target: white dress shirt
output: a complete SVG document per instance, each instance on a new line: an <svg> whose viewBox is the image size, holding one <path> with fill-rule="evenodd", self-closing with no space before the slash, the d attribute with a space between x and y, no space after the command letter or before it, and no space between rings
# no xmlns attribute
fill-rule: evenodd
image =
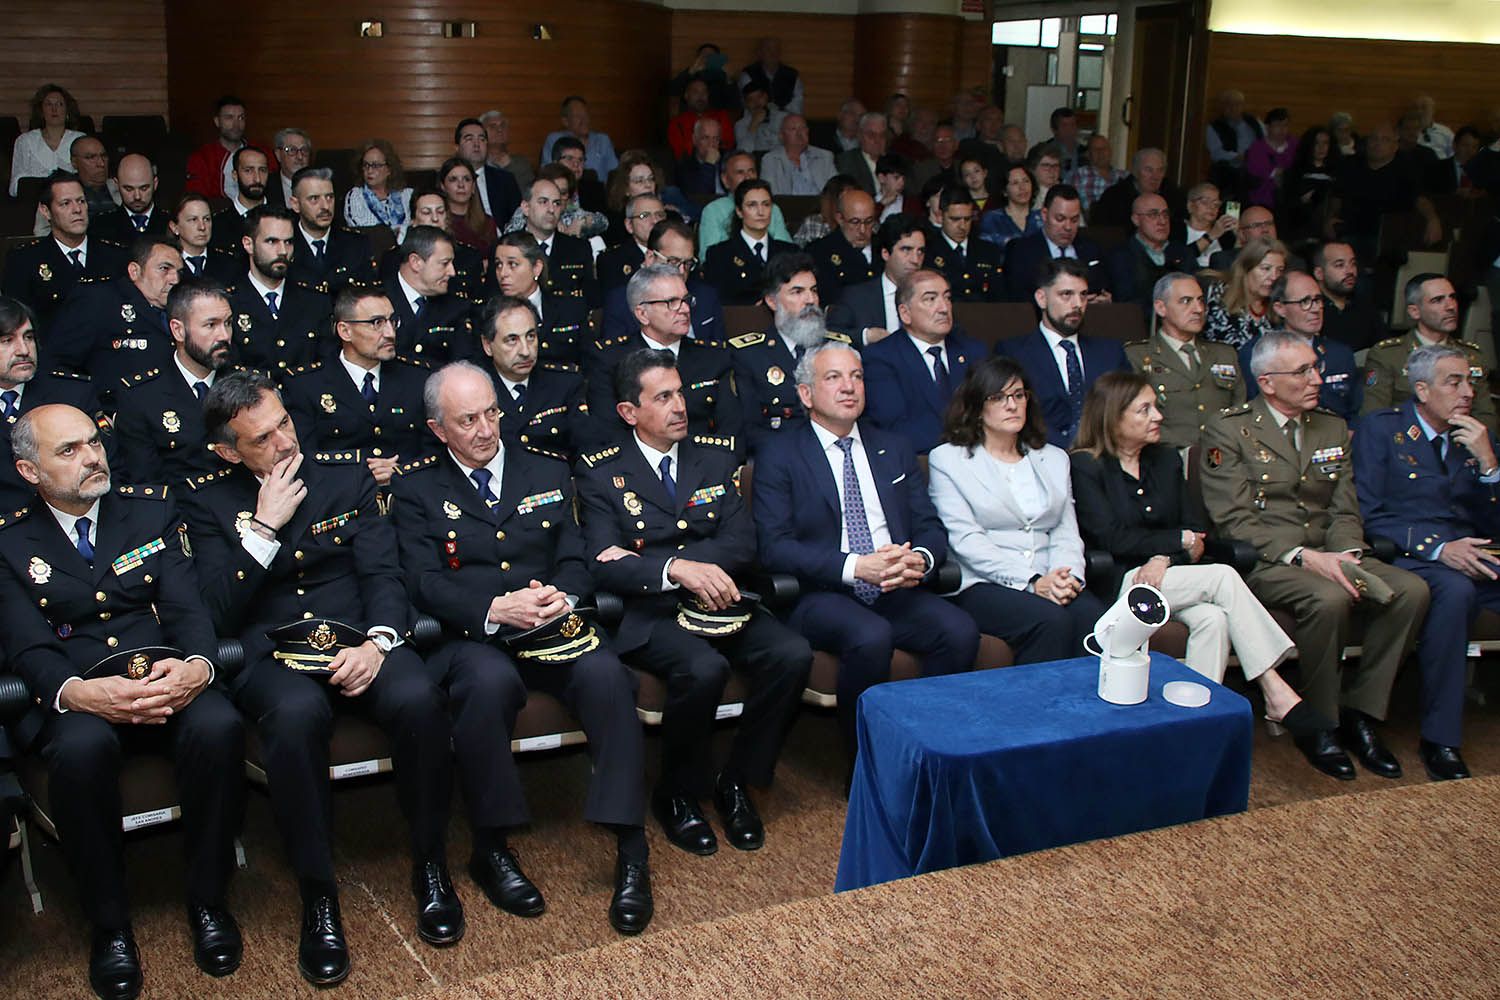
<svg viewBox="0 0 1500 1000"><path fill-rule="evenodd" d="M895 299L898 286L883 271L880 280L884 305L885 329L889 332L901 328L901 323Z"/></svg>
<svg viewBox="0 0 1500 1000"><path fill-rule="evenodd" d="M1065 341L1071 343L1075 349L1080 369L1086 380L1087 374L1084 365L1083 353L1077 334L1065 337L1050 329L1043 323L1039 328L1050 349L1058 368L1061 379L1065 389L1068 385L1067 356L1061 345Z"/></svg>
<svg viewBox="0 0 1500 1000"><path fill-rule="evenodd" d="M648 466L659 479L661 462L665 458L670 459L669 470L675 484L680 477L679 446L675 441L669 451L665 452L658 451L643 441L637 433L633 433L632 437ZM669 559L663 564L661 584L662 592L678 589L679 585L669 579L670 567L675 557Z"/></svg>
<svg viewBox="0 0 1500 1000"><path fill-rule="evenodd" d="M1196 259L1199 267L1207 267L1212 255L1222 249L1218 239L1212 239L1205 250L1197 254ZM1208 235L1208 231L1196 229L1190 223L1186 227L1186 245L1191 248L1196 248L1197 241Z"/></svg>
<svg viewBox="0 0 1500 1000"><path fill-rule="evenodd" d="M1076 249L1071 245L1065 248L1060 247L1056 244L1044 233L1044 240L1048 249L1049 256L1054 259L1061 257L1065 257L1073 259L1078 259L1078 255Z"/></svg>
<svg viewBox="0 0 1500 1000"><path fill-rule="evenodd" d="M892 543L887 518L882 505L872 470L856 424L849 435L855 442L850 451L854 464L861 497L875 550ZM838 494L841 519L840 549L847 553L842 572L842 582L851 587L856 580L855 569L859 554L850 552L848 529L842 518L844 507L844 451L837 445L838 437L815 421L811 426L828 460Z"/></svg>
<svg viewBox="0 0 1500 1000"><path fill-rule="evenodd" d="M755 248L758 243L761 247L761 255L758 257L763 263L769 259L771 238L768 232L757 239L741 228L740 235L748 251L752 256L756 256Z"/></svg>
<svg viewBox="0 0 1500 1000"><path fill-rule="evenodd" d="M641 334L645 347L654 350L669 350L675 358L680 358L680 350L681 340L679 339L664 343L657 342L648 335L645 329L642 329Z"/></svg>
<svg viewBox="0 0 1500 1000"><path fill-rule="evenodd" d="M380 391L381 377L381 366L378 361L374 367L367 369L351 361L342 350L338 356L338 360L355 385L356 390L362 392L365 376L368 372L374 376L373 384L377 395Z"/></svg>
<svg viewBox="0 0 1500 1000"><path fill-rule="evenodd" d="M71 254L76 251L80 253L78 260L80 267L87 267L89 248L88 238L86 234L82 241L75 247L70 247L58 240L54 236L54 241L67 259L72 260Z"/></svg>
<svg viewBox="0 0 1500 1000"><path fill-rule="evenodd" d="M14 141L9 192L12 197L18 196L18 183L20 179L30 177L46 177L57 169L74 173L71 161L71 145L77 139L83 137L83 133L75 130L65 129L57 148L53 149L46 144L41 129L33 129L20 134Z"/></svg>
<svg viewBox="0 0 1500 1000"><path fill-rule="evenodd" d="M287 283L284 278L272 286L265 283L253 267L248 269L248 275L250 283L255 289L261 301L265 303L267 294L273 293L277 294L276 307L278 314L285 308L285 291Z"/></svg>
<svg viewBox="0 0 1500 1000"><path fill-rule="evenodd" d="M418 299L425 299L426 297L412 287L398 271L398 283L404 296L405 296L407 305L415 316L418 308Z"/></svg>
<svg viewBox="0 0 1500 1000"><path fill-rule="evenodd" d="M278 171L278 176L281 185L283 196L283 204L290 207L293 196L293 189L292 180L293 179Z"/></svg>
<svg viewBox="0 0 1500 1000"><path fill-rule="evenodd" d="M933 346L940 347L943 362L949 373L951 381L952 370L945 343L930 344L920 339L908 330L907 335L913 345L921 355L931 377L936 380L936 359L929 352Z"/></svg>
<svg viewBox="0 0 1500 1000"><path fill-rule="evenodd" d="M201 382L211 388L215 381L216 373L212 370L206 375L201 378L190 371L183 365L180 355L174 351L173 356L173 362L191 391L195 383Z"/></svg>
<svg viewBox="0 0 1500 1000"><path fill-rule="evenodd" d="M528 296L528 300L536 311L540 322L545 320L545 314L543 310L543 293L540 284L533 289L532 293Z"/></svg>

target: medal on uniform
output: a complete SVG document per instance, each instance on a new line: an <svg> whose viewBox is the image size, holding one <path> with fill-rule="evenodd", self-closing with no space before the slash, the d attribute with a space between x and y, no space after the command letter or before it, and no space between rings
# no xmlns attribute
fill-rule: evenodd
<svg viewBox="0 0 1500 1000"><path fill-rule="evenodd" d="M164 428L168 433L175 434L181 431L182 427L181 419L175 410L163 411L162 418L162 424Z"/></svg>
<svg viewBox="0 0 1500 1000"><path fill-rule="evenodd" d="M830 257L830 262L836 266L841 266L842 262L839 254L832 254Z"/></svg>
<svg viewBox="0 0 1500 1000"><path fill-rule="evenodd" d="M628 514L632 516L639 516L643 511L643 505L634 491L626 491L622 496L622 502Z"/></svg>
<svg viewBox="0 0 1500 1000"><path fill-rule="evenodd" d="M1416 441L1419 437L1421 432L1416 424L1412 424L1407 430L1407 435L1412 441Z"/></svg>
<svg viewBox="0 0 1500 1000"><path fill-rule="evenodd" d="M742 268L746 266L744 260L738 257L734 257L733 262L734 266Z"/></svg>
<svg viewBox="0 0 1500 1000"><path fill-rule="evenodd" d="M785 379L785 372L778 366L772 366L767 370L766 377L768 383L774 386L781 385Z"/></svg>
<svg viewBox="0 0 1500 1000"><path fill-rule="evenodd" d="M613 486L618 489L623 489L626 481L624 476L614 476L612 480Z"/></svg>
<svg viewBox="0 0 1500 1000"><path fill-rule="evenodd" d="M53 274L49 264L45 263L40 263L38 270L38 277L43 281L48 281L52 280Z"/></svg>
<svg viewBox="0 0 1500 1000"><path fill-rule="evenodd" d="M38 585L44 585L49 582L52 572L51 566L39 557L34 556L29 560L28 571L31 580Z"/></svg>
<svg viewBox="0 0 1500 1000"><path fill-rule="evenodd" d="M249 511L241 511L236 514L235 523L237 532L242 534L250 530L250 526L254 519L254 515Z"/></svg>
<svg viewBox="0 0 1500 1000"><path fill-rule="evenodd" d="M945 259L940 256L936 256L933 260L933 263L937 268L942 269L946 267Z"/></svg>
<svg viewBox="0 0 1500 1000"><path fill-rule="evenodd" d="M442 508L445 515L448 519L455 520L460 519L461 515L460 508L455 504L447 499L442 502Z"/></svg>
<svg viewBox="0 0 1500 1000"><path fill-rule="evenodd" d="M128 323L133 323L137 317L132 303L123 303L120 311L122 320Z"/></svg>
<svg viewBox="0 0 1500 1000"><path fill-rule="evenodd" d="M192 551L188 533L188 529L186 523L180 523L178 529L180 546L183 555L188 558L192 558Z"/></svg>
<svg viewBox="0 0 1500 1000"><path fill-rule="evenodd" d="M320 405L324 412L331 414L336 412L336 403L331 393L325 393L320 396Z"/></svg>
<svg viewBox="0 0 1500 1000"><path fill-rule="evenodd" d="M249 332L252 327L252 318L247 314L238 314L236 324L241 332Z"/></svg>

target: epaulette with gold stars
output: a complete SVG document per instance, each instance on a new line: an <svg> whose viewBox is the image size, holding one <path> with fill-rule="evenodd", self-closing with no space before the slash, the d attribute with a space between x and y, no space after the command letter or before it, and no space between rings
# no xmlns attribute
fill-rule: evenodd
<svg viewBox="0 0 1500 1000"><path fill-rule="evenodd" d="M6 516L0 516L0 528L18 523L27 517L30 512L29 508L24 507Z"/></svg>
<svg viewBox="0 0 1500 1000"><path fill-rule="evenodd" d="M13 245L13 249L25 249L40 245L43 241L41 237L38 237L19 242Z"/></svg>
<svg viewBox="0 0 1500 1000"><path fill-rule="evenodd" d="M163 500L167 499L168 489L167 485L147 485L131 484L116 487L115 492L122 496L138 499Z"/></svg>
<svg viewBox="0 0 1500 1000"><path fill-rule="evenodd" d="M1479 352L1480 348L1476 343L1455 338L1453 342L1458 346L1468 351L1475 352Z"/></svg>
<svg viewBox="0 0 1500 1000"><path fill-rule="evenodd" d="M431 361L417 357L402 355L396 355L395 360L406 365L426 370L430 370L434 367Z"/></svg>
<svg viewBox="0 0 1500 1000"><path fill-rule="evenodd" d="M282 373L282 378L289 378L320 370L322 367L322 361L316 361L302 366L298 366L294 368L288 369Z"/></svg>
<svg viewBox="0 0 1500 1000"><path fill-rule="evenodd" d="M838 331L825 331L825 341L831 341L851 346L853 345L853 338L848 334Z"/></svg>
<svg viewBox="0 0 1500 1000"><path fill-rule="evenodd" d="M147 371L135 374L135 375L121 378L122 384L127 388L153 380L161 374L160 368L154 368Z"/></svg>
<svg viewBox="0 0 1500 1000"><path fill-rule="evenodd" d="M600 339L595 339L595 344L596 348L602 351L627 342L639 334L623 334L612 338Z"/></svg>
<svg viewBox="0 0 1500 1000"><path fill-rule="evenodd" d="M362 461L361 452L357 450L347 451L316 452L311 457L320 464L329 465L341 465L358 463Z"/></svg>
<svg viewBox="0 0 1500 1000"><path fill-rule="evenodd" d="M90 376L74 372L62 370L54 370L48 373L51 377L83 381L87 382L91 381Z"/></svg>
<svg viewBox="0 0 1500 1000"><path fill-rule="evenodd" d="M538 445L528 443L525 447L528 452L543 457L560 461L567 462L569 458L565 453L550 449L544 448Z"/></svg>
<svg viewBox="0 0 1500 1000"><path fill-rule="evenodd" d="M1135 340L1124 343L1124 347L1127 349L1134 347L1149 347L1151 342L1149 338L1145 339Z"/></svg>
<svg viewBox="0 0 1500 1000"><path fill-rule="evenodd" d="M434 466L439 460L439 456L435 455L431 455L422 459L399 465L393 470L398 474L408 474L426 468Z"/></svg>
<svg viewBox="0 0 1500 1000"><path fill-rule="evenodd" d="M692 441L695 445L709 447L716 447L731 451L735 449L735 440L733 436L697 435L692 435Z"/></svg>
<svg viewBox="0 0 1500 1000"><path fill-rule="evenodd" d="M1374 346L1378 348L1385 347L1398 346L1404 342L1406 338L1404 334L1399 336L1391 337L1380 341Z"/></svg>
<svg viewBox="0 0 1500 1000"><path fill-rule="evenodd" d="M594 467L602 462L613 458L620 454L621 450L620 446L616 445L591 453L580 456L583 462L590 468Z"/></svg>
<svg viewBox="0 0 1500 1000"><path fill-rule="evenodd" d="M763 342L767 339L764 332L752 332L729 338L730 345L738 349L747 348Z"/></svg>
<svg viewBox="0 0 1500 1000"><path fill-rule="evenodd" d="M216 481L222 479L233 471L233 466L226 466L214 472L195 477L191 477L186 481L189 488L196 491L209 485Z"/></svg>
<svg viewBox="0 0 1500 1000"><path fill-rule="evenodd" d="M545 370L568 374L576 374L581 370L579 365L575 363L554 361L548 360L539 363L539 367Z"/></svg>
<svg viewBox="0 0 1500 1000"><path fill-rule="evenodd" d="M1245 414L1251 412L1251 405L1248 403L1243 403L1234 406L1223 408L1219 411L1222 416L1232 416Z"/></svg>

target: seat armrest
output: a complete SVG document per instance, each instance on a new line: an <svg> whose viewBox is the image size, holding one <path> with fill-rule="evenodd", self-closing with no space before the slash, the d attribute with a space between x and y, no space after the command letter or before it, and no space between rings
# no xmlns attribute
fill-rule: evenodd
<svg viewBox="0 0 1500 1000"><path fill-rule="evenodd" d="M218 642L216 666L221 676L226 676L234 674L244 666L245 654L243 645L238 638L220 638Z"/></svg>
<svg viewBox="0 0 1500 1000"><path fill-rule="evenodd" d="M606 591L595 591L594 600L597 611L597 620L603 624L610 625L617 624L624 616L624 601L619 595Z"/></svg>
<svg viewBox="0 0 1500 1000"><path fill-rule="evenodd" d="M1205 555L1213 562L1230 566L1243 576L1253 571L1259 561L1259 553L1251 543L1242 539L1222 538L1210 538L1205 543Z"/></svg>
<svg viewBox="0 0 1500 1000"><path fill-rule="evenodd" d="M1401 553L1394 541L1386 537L1376 536L1368 539L1370 547L1369 553L1384 562L1389 563L1393 562Z"/></svg>
<svg viewBox="0 0 1500 1000"><path fill-rule="evenodd" d="M32 707L32 698L29 688L21 677L13 673L0 673L0 725L16 722Z"/></svg>

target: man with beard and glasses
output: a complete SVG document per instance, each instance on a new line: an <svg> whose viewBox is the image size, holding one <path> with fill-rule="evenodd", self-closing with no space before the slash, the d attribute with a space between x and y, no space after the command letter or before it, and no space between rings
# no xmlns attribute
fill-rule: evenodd
<svg viewBox="0 0 1500 1000"><path fill-rule="evenodd" d="M238 236L244 230L238 222L248 217L252 210L265 204L265 195L269 174L269 160L265 153L251 147L245 147L233 154L231 161L237 181L237 193L232 197L229 205L215 213L213 219L213 245L225 249L234 250L238 248Z"/></svg>
<svg viewBox="0 0 1500 1000"><path fill-rule="evenodd" d="M325 167L306 167L295 174L288 208L298 214L297 246L289 266L288 277L293 281L329 295L335 295L351 282L367 285L375 282L376 272L368 241L361 235L335 224L335 196L332 171Z"/></svg>
<svg viewBox="0 0 1500 1000"><path fill-rule="evenodd" d="M62 372L46 372L39 369L34 316L19 300L0 296L0 512L18 510L32 494L33 486L21 478L15 466L11 450L10 429L21 416L40 406L55 403L70 405L90 415L109 449L113 447L114 436L88 376Z"/></svg>
<svg viewBox="0 0 1500 1000"><path fill-rule="evenodd" d="M294 229L297 217L287 210L261 206L248 213L242 227L241 247L248 259L247 270L229 290L230 302L235 313L233 334L239 362L247 367L262 370L279 379L286 371L307 365L326 353L331 305L329 296L286 280L296 244Z"/></svg>
<svg viewBox="0 0 1500 1000"><path fill-rule="evenodd" d="M176 285L167 299L167 316L175 349L168 363L123 378L115 394L117 410L114 429L119 440L118 470L130 483L177 482L218 469L221 463L209 448L203 424L201 401L219 373L231 366L232 309L224 288L208 278L190 278Z"/></svg>
<svg viewBox="0 0 1500 1000"><path fill-rule="evenodd" d="M89 982L97 997L132 1000L143 985L140 958L132 932L123 853L121 770L125 755L146 752L171 758L182 816L187 917L197 966L211 976L228 976L241 964L241 931L226 907L226 887L233 868L233 840L243 812L244 722L214 683L217 642L184 530L165 485L114 487L95 420L67 405L46 405L23 415L9 431L19 473L36 489L29 503L0 518L0 601L6 609L6 626L0 633L7 659L26 682L37 704L18 729L44 763L57 832L80 891L83 915L90 925Z"/></svg>
<svg viewBox="0 0 1500 1000"><path fill-rule="evenodd" d="M699 278L694 234L691 226L681 220L669 217L654 224L648 236L642 265L665 264L676 268L685 282L693 301L690 311L690 338L705 341L722 338L724 329L722 303L716 290L706 281ZM598 343L603 344L634 335L639 326L627 301L626 287L623 283L606 294L601 338ZM592 352L585 346L584 364L586 369Z"/></svg>
<svg viewBox="0 0 1500 1000"><path fill-rule="evenodd" d="M121 199L120 210L104 213L91 222L90 232L101 239L128 247L138 236L166 234L168 226L168 215L155 204L158 182L156 167L148 157L133 152L121 158L115 172L115 183Z"/></svg>
<svg viewBox="0 0 1500 1000"><path fill-rule="evenodd" d="M923 456L939 443L947 406L969 368L987 356L984 345L954 327L952 294L946 275L923 267L906 278L896 290L896 303L901 324L899 330L865 350L864 383L868 388L868 408L863 411L868 423L906 436L916 453Z"/></svg>
<svg viewBox="0 0 1500 1000"><path fill-rule="evenodd" d="M1330 339L1342 343L1355 352L1366 350L1385 338L1387 329L1374 305L1355 296L1359 274L1359 265L1353 246L1347 242L1333 241L1323 244L1313 251L1311 258L1312 274L1319 284L1324 298L1323 321L1323 334Z"/></svg>
<svg viewBox="0 0 1500 1000"><path fill-rule="evenodd" d="M826 341L859 347L861 342L847 334L828 330L820 303L815 261L807 252L777 254L767 264L763 303L774 318L764 329L730 338L731 356L737 390L743 409L742 431L752 456L771 436L804 422L807 416L797 395L793 375L797 363L805 351Z"/></svg>

